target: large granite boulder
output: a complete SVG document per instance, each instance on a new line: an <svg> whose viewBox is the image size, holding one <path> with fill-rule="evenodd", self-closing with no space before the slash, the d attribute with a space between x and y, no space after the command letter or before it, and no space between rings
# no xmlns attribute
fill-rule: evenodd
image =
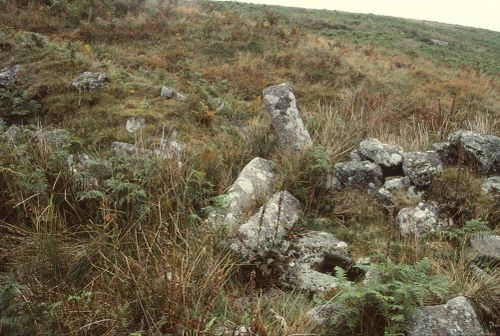
<svg viewBox="0 0 500 336"><path fill-rule="evenodd" d="M280 145L285 148L291 148L296 151L301 151L312 145L312 141L308 132L300 116L296 104L296 100L289 83L282 84L269 87L263 90L263 99L266 108L271 117L273 127L277 133Z"/></svg>
<svg viewBox="0 0 500 336"><path fill-rule="evenodd" d="M459 163L475 167L484 172L490 172L492 173L500 171L500 137L492 135L487 135L470 131L459 130L450 134L445 143L435 144L433 147L441 157L444 162L455 164Z"/></svg>
<svg viewBox="0 0 500 336"><path fill-rule="evenodd" d="M240 226L236 233L236 241L229 247L241 257L246 259L259 258L264 258L275 255L283 255L288 248L289 244L286 238L288 230L292 229L299 219L302 214L302 205L296 198L287 191L282 191L273 195L266 204L259 209L247 222Z"/></svg>
<svg viewBox="0 0 500 336"><path fill-rule="evenodd" d="M402 148L400 147L382 143L378 139L370 138L361 142L356 153L350 153L354 158L356 154L368 161L369 160L379 165L383 170L385 175L388 176L400 173L404 153Z"/></svg>
<svg viewBox="0 0 500 336"><path fill-rule="evenodd" d="M439 155L433 151L429 151L425 152L412 152L404 154L403 165L403 171L405 175L410 178L412 184L421 187L430 185L434 176L435 176L442 172L443 167Z"/></svg>
<svg viewBox="0 0 500 336"><path fill-rule="evenodd" d="M404 236L414 236L419 237L431 232L446 228L451 226L451 221L443 218L440 216L438 206L435 202L426 203L422 202L415 207L411 208L405 208L399 211L396 220L400 233Z"/></svg>
<svg viewBox="0 0 500 336"><path fill-rule="evenodd" d="M482 336L486 334L470 301L464 297L457 297L450 300L445 304L434 306L425 306L418 309L417 313L413 319L407 332L407 336L431 336L435 335L444 336Z"/></svg>
<svg viewBox="0 0 500 336"><path fill-rule="evenodd" d="M79 90L94 90L105 86L108 81L108 76L103 73L95 73L87 71L83 73L73 80L72 85L75 88Z"/></svg>
<svg viewBox="0 0 500 336"><path fill-rule="evenodd" d="M335 164L335 173L336 183L343 187L350 187L360 189L371 189L380 187L383 182L383 174L380 166L370 161L348 161Z"/></svg>
<svg viewBox="0 0 500 336"><path fill-rule="evenodd" d="M276 181L275 164L271 161L256 157L249 162L243 169L235 181L226 194L220 196L223 200L221 207L209 215L208 222L214 226L230 227L237 223L241 216L247 211L256 206L258 202L265 199L271 195L274 185Z"/></svg>

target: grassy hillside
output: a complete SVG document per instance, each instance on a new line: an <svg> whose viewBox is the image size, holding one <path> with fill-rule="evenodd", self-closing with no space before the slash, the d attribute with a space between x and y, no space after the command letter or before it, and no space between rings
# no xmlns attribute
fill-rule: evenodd
<svg viewBox="0 0 500 336"><path fill-rule="evenodd" d="M318 229L329 231L349 243L354 258L369 256L382 263L389 257L399 266L429 259L429 274L446 276L450 284L449 297L462 293L474 300L486 319L498 324L498 273L479 279L470 270L462 251L468 231L430 237L419 242L398 238L393 215L365 193L350 191L332 194L320 187L336 162L342 161L359 142L368 137L403 146L405 150L426 150L458 128L500 135L500 33L464 27L368 15L264 6L205 2L172 4L122 0L86 1L0 0L0 68L20 64L16 84L0 93L0 116L6 126L27 125L12 142L2 138L0 149L0 332L22 335L47 334L108 335L212 334L219 325L247 325L258 335L333 334L308 322L306 312L320 301L328 300L337 293L318 298L277 287L276 279L262 277L253 267L234 257L224 246L225 233L208 230L203 220L216 205L216 196L226 191L246 163L257 156L276 161L281 187L286 188L304 204L305 214L299 230ZM478 222L498 233L500 217L498 203L480 193L481 178L473 171L463 167L446 169L428 195L439 201L452 194L459 228ZM301 114L315 145L300 156L280 149L261 100L262 88L286 81L292 81ZM147 148L173 133L187 148L185 163L109 155L110 143L119 140ZM337 334L382 334L392 315L366 312L349 327L335 329ZM72 80L84 71L106 72L110 82L102 89L82 92L71 87ZM31 134L33 130L61 128L71 132L71 143L59 149ZM91 169L77 175L67 169L67 155L85 152L93 159ZM125 130L126 119L133 116L145 117L146 126L138 138ZM160 98L160 86L169 86L186 95L186 100ZM430 44L431 37L451 42L447 47ZM443 301L432 295L426 303Z"/></svg>

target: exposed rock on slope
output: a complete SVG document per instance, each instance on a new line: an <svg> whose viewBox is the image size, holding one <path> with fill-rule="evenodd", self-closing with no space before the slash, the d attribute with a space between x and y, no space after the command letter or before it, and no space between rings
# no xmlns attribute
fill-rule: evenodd
<svg viewBox="0 0 500 336"><path fill-rule="evenodd" d="M263 90L263 97L266 108L272 119L273 127L277 133L280 145L285 148L291 147L294 150L301 151L310 146L312 143L310 136L300 116L296 104L296 100L289 83L282 84L269 87Z"/></svg>
<svg viewBox="0 0 500 336"><path fill-rule="evenodd" d="M404 174L409 177L412 183L417 186L427 186L431 184L433 177L442 172L442 163L437 153L433 151L429 151L427 152L413 152L404 154L403 169Z"/></svg>
<svg viewBox="0 0 500 336"><path fill-rule="evenodd" d="M87 71L78 76L72 83L72 86L80 90L94 90L100 88L104 86L108 80L108 76L103 73L95 73Z"/></svg>
<svg viewBox="0 0 500 336"><path fill-rule="evenodd" d="M435 202L425 203L421 202L419 205L413 208L403 208L398 214L396 220L400 233L405 236L421 236L429 232L435 231L439 229L445 228L450 226L450 222L439 215L437 204Z"/></svg>
<svg viewBox="0 0 500 336"><path fill-rule="evenodd" d="M434 306L424 306L419 309L416 316L413 320L407 334L409 336L427 336L431 335L450 336L460 336L469 335L480 336L485 335L484 330L480 323L473 307L469 300L464 297L457 297L450 300L445 304Z"/></svg>

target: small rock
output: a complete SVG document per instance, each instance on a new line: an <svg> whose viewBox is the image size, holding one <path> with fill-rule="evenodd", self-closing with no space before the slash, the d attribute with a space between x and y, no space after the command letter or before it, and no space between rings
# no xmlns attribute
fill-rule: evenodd
<svg viewBox="0 0 500 336"><path fill-rule="evenodd" d="M437 153L433 151L429 151L427 152L413 152L404 154L403 169L405 176L409 177L413 184L420 187L430 185L434 177L443 171L442 163Z"/></svg>
<svg viewBox="0 0 500 336"><path fill-rule="evenodd" d="M397 146L382 143L377 139L371 138L365 140L360 143L358 151L361 157L371 161L379 165L383 169L386 176L396 174L400 172L404 153L402 148Z"/></svg>
<svg viewBox="0 0 500 336"><path fill-rule="evenodd" d="M268 202L263 206L244 224L236 231L237 241L231 244L231 249L242 257L248 259L256 257L264 258L271 253L283 254L288 247L288 243L285 239L287 233L297 222L302 214L302 207L299 201L287 191L275 193Z"/></svg>
<svg viewBox="0 0 500 336"><path fill-rule="evenodd" d="M161 140L159 147L154 149L153 153L158 157L165 160L168 159L181 158L185 151L186 146L178 141L163 139L165 140Z"/></svg>
<svg viewBox="0 0 500 336"><path fill-rule="evenodd" d="M126 126L126 130L130 133L135 133L145 127L145 119L142 117L131 117L127 119Z"/></svg>
<svg viewBox="0 0 500 336"><path fill-rule="evenodd" d="M16 65L12 67L3 68L5 69L0 70L0 87L8 86L13 83L16 79L18 71L19 71L20 67L19 65Z"/></svg>
<svg viewBox="0 0 500 336"><path fill-rule="evenodd" d="M160 96L169 99L175 98L179 100L184 100L185 98L185 96L172 88L166 86L162 86L160 92Z"/></svg>
<svg viewBox="0 0 500 336"><path fill-rule="evenodd" d="M71 134L67 130L61 129L52 129L50 130L46 129L42 129L35 132L35 136L38 141L43 145L48 145L55 148L61 148L70 146L71 142Z"/></svg>
<svg viewBox="0 0 500 336"><path fill-rule="evenodd" d="M257 157L247 164L240 173L238 177L225 195L220 196L226 199L222 209L221 209L209 215L208 222L215 226L221 226L230 227L238 222L239 217L256 205L258 201L262 200L270 196L273 187L276 180L275 167L274 162Z"/></svg>
<svg viewBox="0 0 500 336"><path fill-rule="evenodd" d="M434 202L425 203L421 202L419 205L413 208L405 208L399 211L396 220L400 233L405 236L421 236L427 233L442 229L450 226L450 222L441 218L438 212L438 205Z"/></svg>
<svg viewBox="0 0 500 336"><path fill-rule="evenodd" d="M334 317L339 308L339 305L335 303L327 303L315 307L306 313L310 321L317 325L321 325L331 321Z"/></svg>
<svg viewBox="0 0 500 336"><path fill-rule="evenodd" d="M92 90L100 88L106 85L108 78L106 74L102 73L95 73L87 71L78 76L72 83L72 86L80 90Z"/></svg>
<svg viewBox="0 0 500 336"><path fill-rule="evenodd" d="M434 39L436 38L428 40L432 43L432 44L442 46L448 46L450 42L442 40L438 39Z"/></svg>
<svg viewBox="0 0 500 336"><path fill-rule="evenodd" d="M467 298L463 297L457 297L450 300L445 304L434 306L426 306L419 308L416 315L411 322L407 335L410 336L428 336L432 335L453 336L463 336L467 335L482 336L486 334L477 316L473 306Z"/></svg>
<svg viewBox="0 0 500 336"><path fill-rule="evenodd" d="M479 169L483 172L490 173L500 172L500 137L492 135L481 134L476 132L459 130L450 134L447 139L447 143L434 145L438 148L438 153L445 162L453 164L462 163L466 165L475 167Z"/></svg>
<svg viewBox="0 0 500 336"><path fill-rule="evenodd" d="M349 161L335 164L335 177L343 187L350 187L362 189L368 188L373 189L382 186L383 176L382 169L375 163L368 161Z"/></svg>
<svg viewBox="0 0 500 336"><path fill-rule="evenodd" d="M467 254L470 259L478 259L484 262L496 265L500 264L500 236L491 234L478 234L473 236L470 240L470 247L467 251Z"/></svg>
<svg viewBox="0 0 500 336"><path fill-rule="evenodd" d="M266 108L272 119L273 128L277 133L280 145L285 148L289 147L296 151L302 151L313 144L308 132L299 114L296 104L296 100L289 83L282 84L269 87L263 90L263 98Z"/></svg>
<svg viewBox="0 0 500 336"><path fill-rule="evenodd" d="M483 182L482 187L482 191L486 194L491 194L495 195L500 196L500 176L495 176L488 178Z"/></svg>

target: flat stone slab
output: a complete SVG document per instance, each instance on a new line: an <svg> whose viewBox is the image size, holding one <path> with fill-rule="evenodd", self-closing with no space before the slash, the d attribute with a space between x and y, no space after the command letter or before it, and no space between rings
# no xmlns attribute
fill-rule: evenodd
<svg viewBox="0 0 500 336"><path fill-rule="evenodd" d="M435 335L444 336L484 336L486 334L482 326L470 301L464 297L457 297L450 300L445 304L434 306L426 306L419 308L416 315L413 319L407 333L408 336L431 336Z"/></svg>

